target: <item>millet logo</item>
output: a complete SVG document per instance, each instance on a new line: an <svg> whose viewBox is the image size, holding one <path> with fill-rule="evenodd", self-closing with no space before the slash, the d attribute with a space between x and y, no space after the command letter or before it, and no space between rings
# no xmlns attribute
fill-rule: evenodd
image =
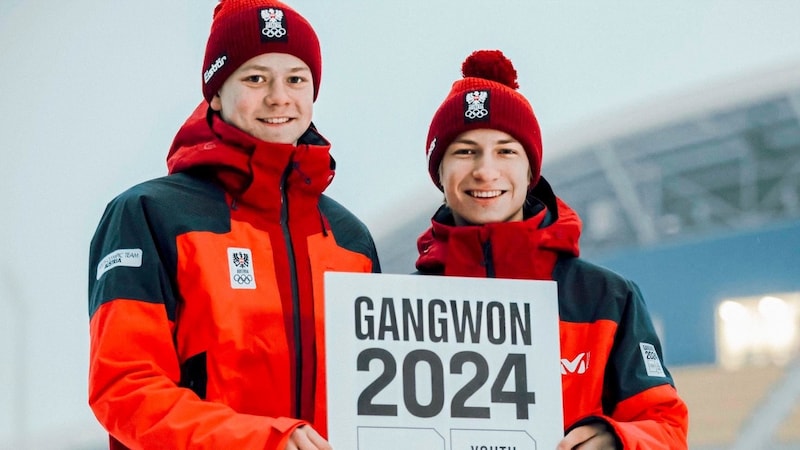
<svg viewBox="0 0 800 450"><path fill-rule="evenodd" d="M561 371L562 375L567 375L568 373L577 374L584 374L588 370L589 366L590 352L584 352L579 354L572 360L565 358L561 358Z"/></svg>
<svg viewBox="0 0 800 450"><path fill-rule="evenodd" d="M216 60L204 73L204 83L208 83L208 81L212 78L215 73L223 67L227 59L227 55L223 55Z"/></svg>

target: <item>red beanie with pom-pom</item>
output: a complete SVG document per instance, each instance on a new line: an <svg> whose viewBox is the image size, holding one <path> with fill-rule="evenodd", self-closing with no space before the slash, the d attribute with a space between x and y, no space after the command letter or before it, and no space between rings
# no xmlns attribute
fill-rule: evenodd
<svg viewBox="0 0 800 450"><path fill-rule="evenodd" d="M509 134L520 142L526 151L532 174L531 187L535 186L539 179L542 159L542 144L540 128L530 103L518 92L517 75L512 63L498 50L480 50L472 53L462 64L462 71L464 78L454 83L447 97L435 113L430 126L426 143L429 173L435 185L441 190L442 188L439 178L439 167L445 151L455 138L462 133L470 130L483 128L499 130Z"/></svg>

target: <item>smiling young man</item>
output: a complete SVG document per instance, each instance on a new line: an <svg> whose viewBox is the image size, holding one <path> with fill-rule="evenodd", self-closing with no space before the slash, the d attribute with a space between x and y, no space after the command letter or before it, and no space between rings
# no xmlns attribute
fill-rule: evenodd
<svg viewBox="0 0 800 450"><path fill-rule="evenodd" d="M268 53L256 56L247 61L228 77L217 94L212 97L210 104L211 109L219 113L224 121L265 142L294 144L311 124L314 99L311 69L298 57L284 53Z"/></svg>
<svg viewBox="0 0 800 450"><path fill-rule="evenodd" d="M203 101L177 133L167 158L169 175L134 186L109 203L91 243L89 283L90 342L89 405L109 435L110 448L327 450L323 283L325 271L377 272L380 268L372 236L360 220L322 193L333 179L335 166L329 144L312 123L313 106L319 90L322 63L319 44L312 26L291 7L274 0L222 0L215 9L203 67Z"/></svg>
<svg viewBox="0 0 800 450"><path fill-rule="evenodd" d="M433 116L427 139L428 172L436 186L444 193L445 202L433 216L430 227L418 238L419 257L415 266L420 274L543 280L558 282L563 410L565 436L557 450L654 449L673 450L687 448L688 411L662 361L661 347L640 292L634 283L610 271L579 258L580 219L566 203L554 195L548 183L541 176L542 142L538 122L528 101L517 91L516 72L511 62L499 51L483 51L472 53L462 65L464 78L455 82L450 92ZM580 369L572 364L585 356Z"/></svg>
<svg viewBox="0 0 800 450"><path fill-rule="evenodd" d="M492 129L473 129L460 134L446 149L440 167L439 178L456 226L497 222L519 221L523 219L522 207L528 192L531 178L531 173L526 153L521 143L505 132Z"/></svg>

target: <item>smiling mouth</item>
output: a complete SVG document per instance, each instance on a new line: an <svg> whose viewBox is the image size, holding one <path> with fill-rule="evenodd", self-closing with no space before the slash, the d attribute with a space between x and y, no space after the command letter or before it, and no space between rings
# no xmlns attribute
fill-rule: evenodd
<svg viewBox="0 0 800 450"><path fill-rule="evenodd" d="M281 124L289 122L292 119L285 117L281 117L279 118L272 118L258 119L261 121L268 124Z"/></svg>
<svg viewBox="0 0 800 450"><path fill-rule="evenodd" d="M480 191L472 190L467 192L467 194L474 198L487 199L498 197L506 191L500 190L496 190Z"/></svg>

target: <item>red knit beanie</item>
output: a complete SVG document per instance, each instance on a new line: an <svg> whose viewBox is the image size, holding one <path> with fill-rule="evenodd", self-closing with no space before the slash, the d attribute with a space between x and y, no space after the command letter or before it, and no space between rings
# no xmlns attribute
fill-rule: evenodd
<svg viewBox="0 0 800 450"><path fill-rule="evenodd" d="M512 64L499 50L480 50L472 53L462 64L462 71L464 78L454 83L448 96L435 113L430 126L426 143L429 173L435 185L441 190L442 188L439 178L439 167L445 151L455 138L462 133L470 130L483 128L499 130L509 134L520 142L526 151L532 174L531 187L535 186L540 176L542 153L542 145L540 129L532 108L528 101L517 90L517 73Z"/></svg>
<svg viewBox="0 0 800 450"><path fill-rule="evenodd" d="M318 94L321 75L321 52L317 35L307 20L288 5L276 0L221 0L215 9L203 65L203 94L206 100L210 102L230 75L250 58L266 53L288 53L300 59L311 69L315 100Z"/></svg>

